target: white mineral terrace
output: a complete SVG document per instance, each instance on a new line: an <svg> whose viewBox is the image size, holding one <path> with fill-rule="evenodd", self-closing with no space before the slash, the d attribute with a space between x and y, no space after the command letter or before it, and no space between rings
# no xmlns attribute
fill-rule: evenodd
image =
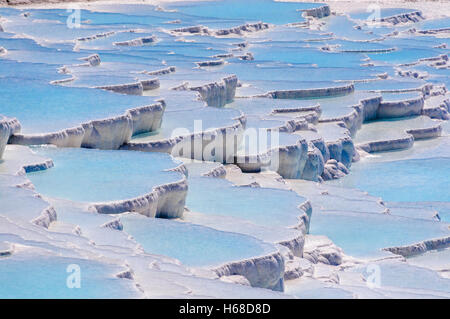
<svg viewBox="0 0 450 319"><path fill-rule="evenodd" d="M168 1L76 1L78 20L67 9L74 1L0 0L0 298L419 298L450 298L450 93L449 49L450 9L449 1L379 1L375 16L367 10L372 1L329 0L324 2L255 0ZM66 267L75 266L83 271L83 289L68 289Z"/></svg>

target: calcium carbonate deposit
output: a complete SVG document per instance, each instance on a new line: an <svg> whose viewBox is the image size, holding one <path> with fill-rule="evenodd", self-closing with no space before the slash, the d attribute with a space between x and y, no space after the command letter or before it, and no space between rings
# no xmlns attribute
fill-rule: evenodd
<svg viewBox="0 0 450 319"><path fill-rule="evenodd" d="M0 1L0 298L450 298L450 78L450 2L428 2L380 1L376 7L360 0L353 6L346 1L319 2L257 0L159 1L102 1L46 4L41 1Z"/></svg>

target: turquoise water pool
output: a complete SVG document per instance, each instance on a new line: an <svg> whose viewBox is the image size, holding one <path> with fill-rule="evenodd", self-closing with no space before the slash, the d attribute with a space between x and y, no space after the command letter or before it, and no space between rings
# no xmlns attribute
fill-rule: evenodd
<svg viewBox="0 0 450 319"><path fill-rule="evenodd" d="M298 224L302 211L297 207L303 203L305 199L293 192L275 189L244 187L238 187L225 180L205 177L193 177L189 179L189 193L187 199L186 206L192 211L207 214L229 216L247 220L258 225L271 226L293 226Z"/></svg>
<svg viewBox="0 0 450 319"><path fill-rule="evenodd" d="M167 171L180 165L172 159L170 155L162 153L147 153L127 151L105 151L82 149L45 148L35 148L36 153L53 159L55 166L47 170L28 174L28 176L40 193L51 197L84 202L96 202L129 199L142 195L150 193L153 187L164 184L181 180L183 176L179 173ZM60 185L67 185L65 188Z"/></svg>
<svg viewBox="0 0 450 319"><path fill-rule="evenodd" d="M450 182L448 178L450 175L450 160L447 158L433 158L431 159L422 159L376 163L355 163L352 167L352 173L340 180L332 183L334 184L349 187L362 189L374 195L379 196L388 201L450 201L447 186Z"/></svg>
<svg viewBox="0 0 450 319"><path fill-rule="evenodd" d="M178 259L184 264L197 267L218 266L222 264L249 258L261 256L275 251L275 248L271 245L242 234L218 231L214 229L189 223L178 221L172 221L157 219L150 219L142 216L134 215L125 215L120 218L124 226L123 230L135 238L138 243L141 244L146 252L151 253L165 255Z"/></svg>
<svg viewBox="0 0 450 319"><path fill-rule="evenodd" d="M75 127L92 120L97 120L122 115L129 109L154 103L153 98L149 97L130 96L120 95L110 92L84 88L70 88L48 84L38 83L32 80L9 78L0 78L0 93L0 112L5 115L18 118L23 127L22 133L45 133L56 132L65 129Z"/></svg>
<svg viewBox="0 0 450 319"><path fill-rule="evenodd" d="M348 212L337 211L331 211L324 213L316 212L312 218L310 232L312 234L325 234L329 238L337 245L343 249L346 254L357 257L378 257L391 255L386 252L382 252L382 248L408 245L432 238L436 238L449 236L448 224L431 221L427 221L396 216L391 216L380 213Z"/></svg>
<svg viewBox="0 0 450 319"><path fill-rule="evenodd" d="M27 255L23 256L19 255L4 259L0 259L0 279L2 283L0 290L0 298L15 299L19 298L32 299L36 298L41 299L51 298L58 299L101 298L111 299L120 298L138 298L139 294L137 290L130 281L113 277L115 274L122 270L119 267L88 260L40 255ZM69 288L67 284L68 276L74 271L70 269L80 269L80 288ZM67 268L71 265L75 265L79 268Z"/></svg>
<svg viewBox="0 0 450 319"><path fill-rule="evenodd" d="M286 23L302 21L301 12L298 12L299 9L307 9L321 6L320 4L304 3L299 3L277 2L270 0L264 0L262 1L254 0L243 2L235 0L229 1L220 1L216 2L210 1L197 2L195 6L191 3L169 4L163 6L170 9L177 9L182 12L187 14L204 17L209 17L227 19L234 19L244 21L261 21L278 24L286 24Z"/></svg>

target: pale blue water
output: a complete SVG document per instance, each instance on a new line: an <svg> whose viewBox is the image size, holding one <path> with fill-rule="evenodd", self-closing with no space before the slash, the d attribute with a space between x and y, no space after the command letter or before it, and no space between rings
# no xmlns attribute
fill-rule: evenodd
<svg viewBox="0 0 450 319"><path fill-rule="evenodd" d="M322 281L306 278L299 280L291 280L286 282L285 291L289 294L301 299L353 299L354 297L353 293L326 284L321 282Z"/></svg>
<svg viewBox="0 0 450 319"><path fill-rule="evenodd" d="M171 9L176 8L183 13L203 17L207 17L229 19L233 19L245 21L262 21L270 23L279 24L302 21L301 12L296 11L299 9L306 9L320 6L322 4L304 3L299 3L277 2L270 0L252 0L244 2L236 0L229 1L203 1L196 3L189 2L184 4L182 3L168 4L163 6Z"/></svg>
<svg viewBox="0 0 450 319"><path fill-rule="evenodd" d="M414 47L422 49L433 49L434 52L438 52L445 53L447 50L444 48L432 48L439 44L444 43L447 41L445 37L443 38L425 35L418 37L414 37L388 38L382 42L394 46L402 48L409 48ZM436 20L427 20L430 21L438 21Z"/></svg>
<svg viewBox="0 0 450 319"><path fill-rule="evenodd" d="M185 222L156 219L150 219L143 216L133 215L125 215L120 218L124 226L123 230L135 238L138 243L141 244L145 251L149 253L165 255L178 259L184 264L197 267L218 266L224 263L260 256L275 251L275 247L251 237L240 234L220 231L214 229Z"/></svg>
<svg viewBox="0 0 450 319"><path fill-rule="evenodd" d="M70 88L9 77L0 79L0 113L10 117L16 117L22 124L22 133L48 133L74 127L90 121L122 115L129 109L154 103L153 98L147 97L119 95L111 92L94 89L78 88Z"/></svg>
<svg viewBox="0 0 450 319"><path fill-rule="evenodd" d="M400 101L405 100L418 98L422 96L421 92L415 92L395 93L390 93L384 92L382 93L383 101L387 102L392 101Z"/></svg>
<svg viewBox="0 0 450 319"><path fill-rule="evenodd" d="M387 91L400 90L418 90L426 83L424 80L400 79L390 79L381 81L363 82L355 84L355 88L359 90Z"/></svg>
<svg viewBox="0 0 450 319"><path fill-rule="evenodd" d="M254 116L247 118L247 128L264 129L278 128L284 124L284 122L280 120L272 120L262 119L258 117Z"/></svg>
<svg viewBox="0 0 450 319"><path fill-rule="evenodd" d="M39 83L47 83L53 80L57 80L67 78L67 76L58 74L56 70L54 65L50 65L39 63L18 63L14 61L4 60L0 61L2 62L2 67L0 70L0 79L5 82L6 82L5 78L18 81L21 80L30 80Z"/></svg>
<svg viewBox="0 0 450 319"><path fill-rule="evenodd" d="M191 177L189 180L189 192L187 198L186 206L192 211L206 214L230 216L248 220L255 224L267 226L293 226L298 224L302 211L297 208L306 200L292 191L287 191L275 189L244 187L233 186L230 182L220 179L204 177Z"/></svg>
<svg viewBox="0 0 450 319"><path fill-rule="evenodd" d="M347 40L340 39L336 40L327 42L331 45L338 45L337 51L346 51L353 52L357 53L359 51L368 52L375 50L386 50L395 49L395 46L391 46L388 44L376 42L362 42Z"/></svg>
<svg viewBox="0 0 450 319"><path fill-rule="evenodd" d="M328 237L338 246L344 250L346 254L357 257L371 257L383 255L382 248L406 245L408 245L432 238L436 238L449 236L450 232L447 224L434 221L426 221L419 219L414 219L387 215L380 213L374 213L331 211L324 213L315 210L312 217L310 229L310 233L315 235L324 234Z"/></svg>
<svg viewBox="0 0 450 319"><path fill-rule="evenodd" d="M449 217L450 209L450 202L386 202L385 204L389 209L391 214L400 216L430 220L441 221L446 223L450 222Z"/></svg>
<svg viewBox="0 0 450 319"><path fill-rule="evenodd" d="M352 167L352 173L348 175L340 180L332 183L347 187L358 188L368 191L370 194L382 197L386 201L450 201L450 196L447 187L449 183L450 169L450 158L430 158L432 159L410 160L375 163L355 163Z"/></svg>
<svg viewBox="0 0 450 319"><path fill-rule="evenodd" d="M256 49L254 55L257 61L251 62L238 62L226 65L222 70L226 72L237 74L240 79L247 81L252 81L264 79L270 79L270 83L277 81L284 83L288 81L294 82L300 88L305 85L297 82L319 82L343 80L358 80L371 79L375 78L374 74L383 72L380 68L376 67L359 68L360 61L349 58L349 61L338 62L339 64L332 65L333 59L341 60L344 54L334 53L323 53L315 52L311 49L299 48L292 49L292 55L288 52L279 53L270 48ZM317 58L304 56L306 50L311 50L311 54L317 54ZM310 66L316 62L322 63L317 66ZM269 50L270 55L262 51ZM283 63L278 63L276 59L280 59ZM334 86L334 83L330 83L329 86ZM288 57L282 56L289 53Z"/></svg>
<svg viewBox="0 0 450 319"><path fill-rule="evenodd" d="M304 46L292 47L269 45L271 46L256 46L251 50L258 59L262 61L280 61L290 63L308 65L314 65L320 67L333 67L337 66L342 67L355 67L360 65L364 56L361 54L347 54L332 52L325 52L319 51L315 48L307 47Z"/></svg>
<svg viewBox="0 0 450 319"><path fill-rule="evenodd" d="M319 123L317 126L319 133L324 139L326 141L336 141L341 138L344 138L349 135L347 129L340 126L333 122L328 123L324 122L326 123Z"/></svg>
<svg viewBox="0 0 450 319"><path fill-rule="evenodd" d="M385 62L395 64L401 64L412 63L420 59L430 57L436 56L442 53L441 51L431 48L402 47L397 49L398 50L384 54L378 54L368 53L369 57L374 61Z"/></svg>
<svg viewBox="0 0 450 319"><path fill-rule="evenodd" d="M449 232L448 226L449 218L448 204L450 200L448 189L450 166L450 161L448 155L448 138L443 137L435 140L416 141L416 145L410 150L379 153L374 156L353 164L350 174L338 180L327 182L333 185L356 188L366 191L371 195L378 196L385 201L395 202L396 209L391 216L378 213L372 214L360 213L356 214L339 212L329 212L325 214L315 214L311 227L311 233L325 233L337 244L351 254L365 256L372 254L385 247L405 245L428 239L448 236ZM432 218L432 211L438 212L441 219L441 223ZM369 208L361 207L361 212L370 212ZM355 241L350 238L364 238L364 241Z"/></svg>
<svg viewBox="0 0 450 319"><path fill-rule="evenodd" d="M435 29L448 28L450 24L450 19L448 18L441 18L443 19L426 20L421 22L420 25L420 29L425 30L431 30Z"/></svg>
<svg viewBox="0 0 450 319"><path fill-rule="evenodd" d="M78 38L91 36L109 31L115 27L113 26L94 26L92 27L88 24L82 23L82 28L70 27L66 24L68 17L71 13L64 10L52 10L52 13L49 11L47 16L34 15L36 11L32 12L29 18L24 17L16 13L19 11L13 11L9 17L9 21L5 25L5 31L9 32L13 30L16 33L24 34L31 37L39 39L47 39L53 41L70 41ZM0 14L3 14L5 9L1 9ZM121 29L120 24L114 28Z"/></svg>
<svg viewBox="0 0 450 319"><path fill-rule="evenodd" d="M322 32L313 31L308 29L300 28L294 28L287 26L280 26L280 25L275 28L271 28L262 33L258 33L252 34L252 37L248 39L250 43L254 43L255 44L262 41L267 41L270 43L279 44L284 43L287 47L292 46L305 45L312 45L310 46L322 44L326 41L328 41L333 38L328 33Z"/></svg>
<svg viewBox="0 0 450 319"><path fill-rule="evenodd" d="M351 106L359 105L361 100L367 98L380 96L380 94L367 92L363 91L355 90L353 93L346 95L335 97L316 99L315 98L314 102L319 103L321 107L322 113L321 117L326 119L327 118L333 118L341 116L348 115L355 110Z"/></svg>
<svg viewBox="0 0 450 319"><path fill-rule="evenodd" d="M80 63L79 58L86 56L85 54L66 49L66 50L57 49L46 47L39 45L33 40L29 39L7 37L2 37L0 40L0 46L4 47L8 49L8 57L17 61L24 62L39 63L43 63L57 65L67 63ZM53 71L57 67L53 66ZM2 70L2 74L6 71Z"/></svg>
<svg viewBox="0 0 450 319"><path fill-rule="evenodd" d="M414 265L429 267L432 269L441 269L445 268L447 264L450 260L450 247L445 249L439 249L434 251L430 251L422 255L417 256L413 256L410 258L408 258L408 262Z"/></svg>
<svg viewBox="0 0 450 319"><path fill-rule="evenodd" d="M447 298L449 291L449 287L450 280L442 277L431 270L422 267L420 262L416 265L412 265L398 261L383 261L347 269L339 275L346 278L352 278L355 282L347 282L341 286L333 283L325 283L321 281L308 278L304 278L286 282L286 292L300 298L317 299L327 298L332 299L348 299L399 298L426 299ZM365 281L375 280L377 285L373 287L364 284ZM361 276L364 281L360 281Z"/></svg>
<svg viewBox="0 0 450 319"><path fill-rule="evenodd" d="M374 40L381 38L375 29L373 34L369 34L356 29L353 27L357 24L352 21L347 17L342 15L331 16L328 24L324 28L324 30L333 32L338 38L343 39L347 39L363 41Z"/></svg>
<svg viewBox="0 0 450 319"><path fill-rule="evenodd" d="M437 56L441 54L445 54L448 50L444 49L435 48L433 47L442 43L442 42L446 43L444 39L425 36L423 37L388 38L383 42L387 45L395 48L398 50L384 54L378 54L368 53L368 56L374 61L389 63L394 64L412 63L420 59L430 57Z"/></svg>
<svg viewBox="0 0 450 319"><path fill-rule="evenodd" d="M290 100L286 99L280 100L281 99L261 98L235 98L233 102L227 105L227 107L237 109L239 110L248 116L267 116L272 113L273 109L287 109L294 108L309 107L313 106L317 104L317 102L313 100Z"/></svg>
<svg viewBox="0 0 450 319"><path fill-rule="evenodd" d="M196 93L197 92L192 92L178 91L168 90L164 92L164 99L167 104L166 107L165 115L172 112L191 111L205 108L205 102L198 99ZM165 123L165 120L162 121Z"/></svg>
<svg viewBox="0 0 450 319"><path fill-rule="evenodd" d="M346 86L347 82L342 83L338 83L331 81L271 81L255 80L253 81L248 81L249 87L240 88L237 92L239 97L253 97L257 95L265 94L272 91L295 90L300 90L315 89L335 87L341 87Z"/></svg>
<svg viewBox="0 0 450 319"><path fill-rule="evenodd" d="M114 275L122 270L118 267L108 265L93 261L80 259L51 256L34 255L22 256L20 254L4 259L0 259L0 280L2 283L0 287L0 297L5 299L30 298L46 299L49 298L55 299L100 298L112 299L121 298L135 298L139 297L137 290L132 285L131 281L124 279L115 278ZM81 287L71 289L67 287L66 280L71 273L67 273L67 266L75 264L80 267L81 282Z"/></svg>
<svg viewBox="0 0 450 319"><path fill-rule="evenodd" d="M47 196L84 202L96 202L129 199L152 192L152 187L168 183L183 179L181 173L165 171L179 166L167 153L148 153L128 151L106 151L83 149L67 149L47 148L43 147L33 149L39 154L53 159L55 166L49 170L27 174L39 193Z"/></svg>
<svg viewBox="0 0 450 319"><path fill-rule="evenodd" d="M438 212L440 217L441 221L448 223L450 223L450 202L446 201L448 202L425 202L413 203L413 206L418 207L423 207L426 209L432 209Z"/></svg>
<svg viewBox="0 0 450 319"><path fill-rule="evenodd" d="M222 164L217 162L199 162L195 161L193 162L189 162L185 163L185 165L188 171L188 175L191 177L195 176L199 177L208 172L221 166L222 166Z"/></svg>
<svg viewBox="0 0 450 319"><path fill-rule="evenodd" d="M426 116L415 116L415 117L393 118L395 119L378 120L365 123L353 139L356 144L373 141L391 140L396 138L407 137L407 131L411 129L419 129L434 128L440 126L440 121L436 120L433 120Z"/></svg>

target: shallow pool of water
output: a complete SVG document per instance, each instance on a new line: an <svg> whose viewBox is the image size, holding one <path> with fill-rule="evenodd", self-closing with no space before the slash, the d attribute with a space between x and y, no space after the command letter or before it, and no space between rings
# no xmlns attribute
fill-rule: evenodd
<svg viewBox="0 0 450 319"><path fill-rule="evenodd" d="M24 255L20 254L4 259L0 259L0 279L2 283L0 287L0 297L8 299L25 298L53 298L57 299L88 298L138 298L139 294L136 288L132 286L132 282L128 280L116 278L115 274L123 270L118 267L90 260L33 254L29 255ZM80 288L70 288L67 283L70 276L76 268L80 270Z"/></svg>
<svg viewBox="0 0 450 319"><path fill-rule="evenodd" d="M447 185L449 184L450 168L450 160L447 158L430 158L432 159L396 161L379 163L366 163L363 161L352 165L352 173L337 181L331 183L342 186L362 189L373 195L379 196L388 201L449 201L449 196Z"/></svg>
<svg viewBox="0 0 450 319"><path fill-rule="evenodd" d="M225 180L207 177L193 177L189 179L189 192L187 198L186 206L192 211L207 214L222 215L245 219L259 225L272 226L293 226L298 224L302 212L298 207L306 200L294 192L276 189L245 187L234 186L229 182Z"/></svg>
<svg viewBox="0 0 450 319"><path fill-rule="evenodd" d="M165 255L178 259L184 264L197 267L218 266L224 263L260 256L273 252L276 249L271 245L260 241L255 238L236 233L224 232L210 228L179 221L174 221L158 219L151 219L137 215L127 215L120 217L124 227L123 230L135 238L138 243L141 244L145 251L149 253Z"/></svg>
<svg viewBox="0 0 450 319"><path fill-rule="evenodd" d="M174 162L169 154L161 153L149 153L129 151L106 151L83 149L59 149L51 147L44 147L33 149L39 154L53 159L55 166L48 170L27 174L38 191L46 196L84 202L98 202L132 198L152 192L152 187L181 180L183 176L179 173L165 171L177 167L179 163Z"/></svg>
<svg viewBox="0 0 450 319"><path fill-rule="evenodd" d="M237 0L229 1L205 1L192 4L192 2L184 3L167 4L163 6L172 9L176 9L184 13L196 16L227 19L234 19L242 21L262 21L277 24L284 24L294 22L303 21L301 14L298 10L311 8L320 6L322 4L304 3L296 3L278 2L270 0L259 1L255 0L246 1L245 3Z"/></svg>

